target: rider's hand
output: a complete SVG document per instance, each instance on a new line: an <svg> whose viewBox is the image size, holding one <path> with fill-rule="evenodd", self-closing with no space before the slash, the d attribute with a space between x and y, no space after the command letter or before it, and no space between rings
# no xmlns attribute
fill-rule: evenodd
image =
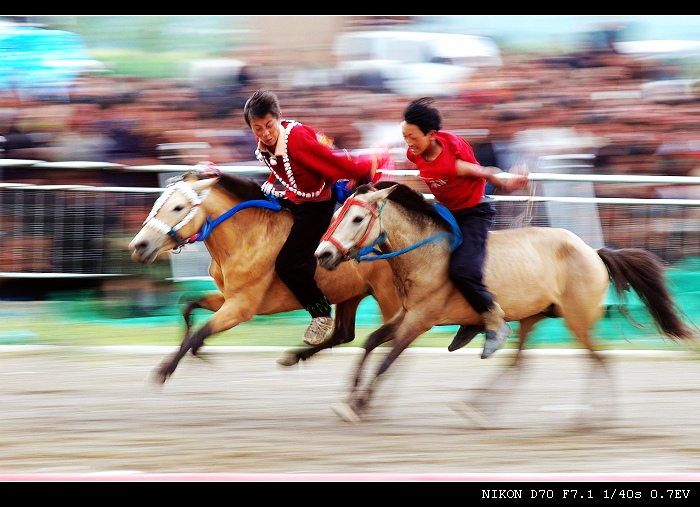
<svg viewBox="0 0 700 507"><path fill-rule="evenodd" d="M529 170L526 164L521 164L512 167L510 172L503 172L496 175L499 181L498 188L508 193L527 187L529 183Z"/></svg>
<svg viewBox="0 0 700 507"><path fill-rule="evenodd" d="M379 180L381 173L380 169L390 170L394 168L393 158L388 149L376 149L371 156L373 162L369 177L370 181L375 182Z"/></svg>
<svg viewBox="0 0 700 507"><path fill-rule="evenodd" d="M376 165L376 169L384 168L388 163L393 162L393 158L391 154L388 149L384 148L376 151L375 154Z"/></svg>

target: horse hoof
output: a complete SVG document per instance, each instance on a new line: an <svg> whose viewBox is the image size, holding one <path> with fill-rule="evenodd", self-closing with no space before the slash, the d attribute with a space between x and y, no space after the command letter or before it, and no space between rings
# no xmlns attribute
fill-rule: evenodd
<svg viewBox="0 0 700 507"><path fill-rule="evenodd" d="M291 352L287 352L281 357L277 361L278 364L284 366L293 366L299 362L299 358L297 354Z"/></svg>
<svg viewBox="0 0 700 507"><path fill-rule="evenodd" d="M479 429L486 429L490 428L489 422L482 412L467 402L461 401L459 402L451 403L450 406L454 411L463 417L469 419L476 424Z"/></svg>
<svg viewBox="0 0 700 507"><path fill-rule="evenodd" d="M359 416L351 406L346 403L336 403L331 407L334 412L344 421L352 424L357 425L362 421Z"/></svg>
<svg viewBox="0 0 700 507"><path fill-rule="evenodd" d="M212 362L214 361L213 357L209 354L205 354L198 352L193 356L200 360L206 362Z"/></svg>
<svg viewBox="0 0 700 507"><path fill-rule="evenodd" d="M163 369L158 369L157 371L153 373L152 378L155 383L161 384L161 385L165 383L168 378L170 377L170 373Z"/></svg>

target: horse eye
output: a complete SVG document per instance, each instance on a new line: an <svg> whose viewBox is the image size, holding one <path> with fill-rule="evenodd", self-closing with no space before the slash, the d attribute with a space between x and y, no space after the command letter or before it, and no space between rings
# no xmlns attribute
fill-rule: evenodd
<svg viewBox="0 0 700 507"><path fill-rule="evenodd" d="M363 220L363 218L359 216L358 216L353 219L353 223L358 224L362 222Z"/></svg>
<svg viewBox="0 0 700 507"><path fill-rule="evenodd" d="M176 206L175 206L173 210L175 212L179 212L183 210L184 208L184 206L180 205Z"/></svg>

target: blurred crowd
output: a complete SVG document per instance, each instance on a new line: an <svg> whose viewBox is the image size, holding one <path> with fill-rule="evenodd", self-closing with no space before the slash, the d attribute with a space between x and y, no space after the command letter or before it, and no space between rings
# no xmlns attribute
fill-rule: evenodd
<svg viewBox="0 0 700 507"><path fill-rule="evenodd" d="M283 117L307 123L332 138L337 146L348 149L366 148L386 140L372 137L372 125L396 123L396 139L401 140L398 126L403 109L413 97L345 87L308 87L302 89L284 85L262 61L254 64L230 82L208 86L185 79L155 79L102 75L80 77L71 90L69 100L21 100L11 94L0 95L0 133L3 137L4 158L52 161L102 161L128 165L193 164L206 159L219 164L254 163L254 139L243 121L242 107L247 97L257 88L272 88L280 97ZM566 130L579 146L565 145L563 149L595 154L595 173L653 175L696 175L700 153L700 102L692 95L653 96L645 91L645 83L678 77L678 68L658 61L633 59L608 49L561 57L548 57L503 53L503 67L481 71L462 84L462 92L452 97L437 97L436 105L444 114L444 128L461 133L477 150L483 164L507 164L498 154L525 132L543 144L557 144L547 133ZM651 186L635 186L624 189L609 187L618 196L647 197L656 190ZM397 168L406 167L404 157L397 156Z"/></svg>
<svg viewBox="0 0 700 507"><path fill-rule="evenodd" d="M350 150L388 144L394 151L396 169L414 169L406 159L400 125L403 110L414 97L358 86L296 86L291 66L266 53L250 53L244 59L247 67L225 79L192 78L160 79L100 74L79 77L67 96L30 98L0 92L0 146L3 159L57 162L105 162L131 166L193 165L201 161L265 169L254 157L255 141L241 114L245 101L258 88L272 89L279 95L283 117L306 123L333 139L336 146ZM632 58L609 49L582 50L575 54L550 56L502 52L503 66L477 71L461 84L458 95L436 97L436 105L444 117L444 129L458 133L471 143L482 165L496 165L506 170L529 150L536 155L527 157L531 172L563 172L537 167L538 155L585 154L590 164L571 165L570 171L615 175L700 176L700 86L696 88L692 79L680 79L683 70L662 61ZM617 246L643 246L670 260L698 255L697 208L648 211L640 219L636 207L598 206L594 217L583 212L551 211L551 215L589 242ZM51 251L55 241L51 227L25 227L24 209L17 205L4 218L6 248L0 262L5 272L68 270L60 262L73 262L77 256L100 258L104 231L87 223L85 217L107 217L112 212L77 207L70 219L78 227L91 228L93 236L74 234L91 247L80 246L65 259ZM3 163L2 181L144 187L162 184L154 171L54 171ZM597 197L699 199L700 186L609 183L589 185ZM125 231L139 227L153 201L123 207ZM111 255L119 259L124 273L136 268L124 257L126 235L111 240ZM514 205L499 209L505 227L519 223L521 208ZM51 222L42 210L35 218L33 207L26 214L40 224ZM415 187L423 185L418 178L401 178ZM541 217L550 216L550 207L539 211ZM588 236L588 231L601 231L600 238ZM78 272L99 272L99 265ZM109 269L117 269L110 257Z"/></svg>

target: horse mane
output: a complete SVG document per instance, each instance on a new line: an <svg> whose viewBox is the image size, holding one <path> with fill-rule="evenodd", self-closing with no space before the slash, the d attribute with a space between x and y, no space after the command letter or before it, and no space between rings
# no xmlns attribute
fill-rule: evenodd
<svg viewBox="0 0 700 507"><path fill-rule="evenodd" d="M216 186L233 195L242 201L257 200L267 199L267 197L262 191L258 182L250 178L245 178L228 173L223 173L215 175L220 178ZM200 179L212 177L214 174L192 171L183 176L183 178L189 175L193 175Z"/></svg>
<svg viewBox="0 0 700 507"><path fill-rule="evenodd" d="M421 214L431 219L450 231L449 225L444 218L440 216L431 202L427 201L423 195L405 184L392 181L383 180L373 185L369 184L359 186L356 191L357 194L367 193L375 189L380 190L397 185L397 187L389 194L388 199L402 206L408 210Z"/></svg>
<svg viewBox="0 0 700 507"><path fill-rule="evenodd" d="M223 173L220 177L218 184L223 189L244 201L253 200L267 199L267 196L262 192L260 184L253 179L240 177L229 173Z"/></svg>

